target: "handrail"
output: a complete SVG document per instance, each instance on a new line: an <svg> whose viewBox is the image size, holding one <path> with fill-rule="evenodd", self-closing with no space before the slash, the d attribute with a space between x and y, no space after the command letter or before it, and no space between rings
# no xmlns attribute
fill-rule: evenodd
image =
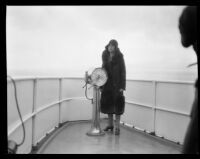
<svg viewBox="0 0 200 159"><path fill-rule="evenodd" d="M58 77L44 76L38 76L36 77L14 77L13 79L17 81L32 80L36 79L39 80L47 80L51 79L51 80L66 79L85 79L82 77ZM7 79L7 82L11 82L11 80L9 79Z"/></svg>
<svg viewBox="0 0 200 159"><path fill-rule="evenodd" d="M167 112L174 113L186 116L188 116L189 118L190 114L185 112L181 112L177 111L164 108L160 107L156 107L157 110L159 110Z"/></svg>
<svg viewBox="0 0 200 159"><path fill-rule="evenodd" d="M124 102L131 104L137 105L138 106L142 106L148 108L154 109L154 107L150 105L139 103L134 102L129 100L127 100Z"/></svg>
<svg viewBox="0 0 200 159"><path fill-rule="evenodd" d="M35 79L39 80L43 80L50 79L54 80L59 79L83 79L84 81L84 77L61 77L57 76L59 77L42 76L38 76L36 77L16 77L12 79L15 79L16 81L31 80ZM152 82L167 83L178 83L182 84L180 83L187 84L193 84L196 82L194 81L187 81L171 80L152 80L136 79L125 79L128 81L132 81L147 82ZM8 82L10 82L10 79L7 79Z"/></svg>
<svg viewBox="0 0 200 159"><path fill-rule="evenodd" d="M37 109L34 113L28 114L25 118L24 116L24 120L22 117L23 122L25 122L34 116L43 111L47 109L56 105L57 104L67 101L81 99L86 99L83 97L74 97L72 98L68 98L55 102L42 107L42 108ZM10 136L21 124L22 123L18 121L20 120L18 120L15 126L8 132L8 136Z"/></svg>
<svg viewBox="0 0 200 159"><path fill-rule="evenodd" d="M19 121L21 120L17 120L15 123L17 124L13 124L14 126L10 129L12 130L8 131L8 136L10 136L18 127L22 125L23 124ZM25 123L27 121L31 118L32 118L32 116L36 115L33 113L30 114L28 114L24 117L22 117L22 121Z"/></svg>
<svg viewBox="0 0 200 159"><path fill-rule="evenodd" d="M133 102L134 101L127 101L126 99L126 103L133 104L137 106L140 106L152 109L159 110L167 112L174 113L186 116L188 116L189 118L190 114L189 113L183 112L179 112L175 110L168 109L156 106L156 107L145 104Z"/></svg>
<svg viewBox="0 0 200 159"><path fill-rule="evenodd" d="M138 79L126 79L127 81L131 81L146 82L150 82L165 83L173 83L188 84L193 84L196 82L192 81L186 81L172 80L148 80L140 79L142 80Z"/></svg>

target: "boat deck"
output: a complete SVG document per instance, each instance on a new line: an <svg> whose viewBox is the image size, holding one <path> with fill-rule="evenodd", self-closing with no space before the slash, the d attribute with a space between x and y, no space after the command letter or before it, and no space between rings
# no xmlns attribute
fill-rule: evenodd
<svg viewBox="0 0 200 159"><path fill-rule="evenodd" d="M52 134L40 147L35 153L40 154L180 154L182 146L164 139L145 133L136 129L132 128L122 125L120 127L121 132L119 136L115 136L112 132L107 132L102 136L89 136L85 134L90 130L91 125L91 121L76 121L74 122L68 122L66 123ZM106 119L101 120L101 128L104 128L106 125Z"/></svg>

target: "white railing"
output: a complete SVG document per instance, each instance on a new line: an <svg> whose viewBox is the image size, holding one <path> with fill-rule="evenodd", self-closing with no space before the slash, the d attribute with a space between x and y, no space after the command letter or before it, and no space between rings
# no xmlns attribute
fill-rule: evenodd
<svg viewBox="0 0 200 159"><path fill-rule="evenodd" d="M18 153L29 153L34 145L35 147L39 141L50 131L61 123L74 120L90 120L92 116L92 107L91 102L84 97L84 90L82 87L84 84L84 78L64 77L38 77L36 78L15 78L17 88L19 104L26 130L26 139L23 145L19 147ZM127 90L125 91L126 101L125 112L122 116L122 122L145 130L150 132L154 132L157 136L163 136L168 139L173 141L182 143L186 130L188 124L190 119L189 115L193 99L194 99L194 91L193 82L173 81L160 81L138 80L133 80L127 79ZM13 88L10 84L11 80L8 80L8 94L7 98L8 104L8 138L20 142L23 134L21 124L16 110L16 104L15 104ZM88 92L91 97L92 95L92 89ZM106 117L103 113L100 117Z"/></svg>

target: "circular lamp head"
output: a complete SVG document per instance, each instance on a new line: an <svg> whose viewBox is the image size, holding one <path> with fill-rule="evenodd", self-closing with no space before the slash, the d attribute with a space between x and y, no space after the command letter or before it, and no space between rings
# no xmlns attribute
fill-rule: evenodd
<svg viewBox="0 0 200 159"><path fill-rule="evenodd" d="M106 69L100 68L95 68L91 75L91 84L94 85L99 86L99 87L104 85L106 83L108 76L107 78L107 74L105 70Z"/></svg>

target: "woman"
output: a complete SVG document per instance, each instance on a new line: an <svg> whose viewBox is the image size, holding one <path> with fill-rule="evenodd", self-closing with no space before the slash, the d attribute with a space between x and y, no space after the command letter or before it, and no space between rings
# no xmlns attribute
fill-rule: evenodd
<svg viewBox="0 0 200 159"><path fill-rule="evenodd" d="M126 83L126 70L123 55L120 51L118 47L118 42L115 40L110 40L109 44L105 47L105 49L102 54L102 63L103 61L102 67L106 70L108 77L108 79L105 85L101 87L101 112L105 114L108 114L108 125L104 130L104 131L108 131L109 130L113 131L114 126L113 125L113 114L115 114L115 135L119 135L120 134L120 130L119 126L120 122L120 115L124 114L125 101L123 93L124 89L125 91Z"/></svg>

